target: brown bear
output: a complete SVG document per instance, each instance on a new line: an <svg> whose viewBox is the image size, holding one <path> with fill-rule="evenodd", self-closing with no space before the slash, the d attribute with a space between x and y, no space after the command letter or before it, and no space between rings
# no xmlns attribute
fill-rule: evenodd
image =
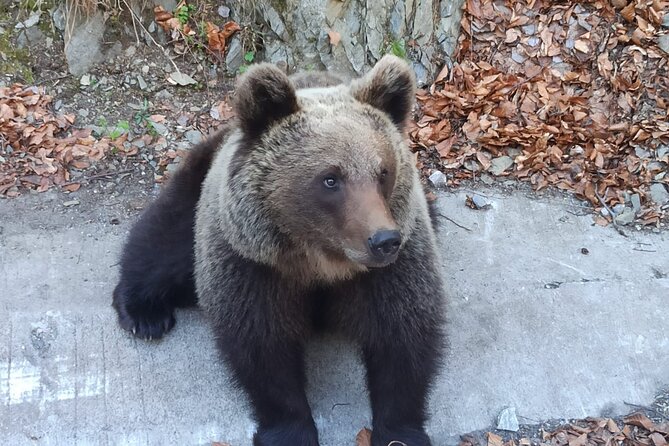
<svg viewBox="0 0 669 446"><path fill-rule="evenodd" d="M318 435L305 392L304 345L316 330L331 329L346 334L361 347L373 415L372 446L404 445L423 446L432 444L425 430L427 397L443 353L444 289L439 273L435 234L422 185L404 136L414 101L414 73L400 58L386 56L364 77L345 83L330 75L309 74L289 77L272 64L253 65L238 83L235 100L236 121L192 152L155 202L149 206L132 230L121 259L121 277L112 298L122 327L144 338L159 338L174 325L174 307L199 303L208 316L221 351L235 379L249 396L257 423L255 446L318 446Z"/></svg>

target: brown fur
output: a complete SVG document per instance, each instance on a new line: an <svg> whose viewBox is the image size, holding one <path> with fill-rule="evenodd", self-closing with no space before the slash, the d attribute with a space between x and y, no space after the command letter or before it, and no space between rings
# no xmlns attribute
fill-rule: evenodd
<svg viewBox="0 0 669 446"><path fill-rule="evenodd" d="M222 353L235 379L248 394L258 426L253 446L318 446L318 435L305 392L304 344L315 329L338 328L358 344L365 364L373 419L372 446L386 446L394 441L409 446L430 446L425 430L427 396L443 351L443 294L434 233L425 196L404 133L413 102L414 80L409 66L398 58L386 56L364 77L346 84L328 75L309 74L290 78L268 63L250 68L239 83L235 104L238 118L229 131L199 146L194 157L182 165L171 183L134 227L122 261L122 275L113 300L122 326L142 337L160 337L172 327L174 306L192 302L193 240L192 220L195 216L195 280L197 299L207 314ZM392 251L381 251L373 246L382 234L391 234ZM202 177L214 152L216 156L202 184Z"/></svg>

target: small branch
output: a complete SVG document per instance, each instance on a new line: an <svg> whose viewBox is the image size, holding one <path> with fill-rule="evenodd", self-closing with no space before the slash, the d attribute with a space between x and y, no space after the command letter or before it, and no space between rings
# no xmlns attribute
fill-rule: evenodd
<svg viewBox="0 0 669 446"><path fill-rule="evenodd" d="M669 421L669 416L666 415L658 410L651 407L636 404L630 403L624 401L622 402L626 405L634 408L643 410L654 413L663 419Z"/></svg>
<svg viewBox="0 0 669 446"><path fill-rule="evenodd" d="M627 237L627 235L618 225L615 219L615 215L610 207L606 204L604 200L599 194L597 191L597 185L595 185L594 189L594 193L602 205L607 211L611 217L611 221L614 227L619 234L625 237Z"/></svg>
<svg viewBox="0 0 669 446"><path fill-rule="evenodd" d="M120 170L122 171L110 172L102 173L81 178L82 179L74 180L70 181L61 185L61 187L64 186L80 183L85 181L89 181L106 177L124 174L126 173L130 173L134 171L131 167L130 169Z"/></svg>
<svg viewBox="0 0 669 446"><path fill-rule="evenodd" d="M444 218L452 223L458 227L459 227L469 232L472 232L472 229L469 228L458 223L449 217L441 213L437 213L437 215Z"/></svg>

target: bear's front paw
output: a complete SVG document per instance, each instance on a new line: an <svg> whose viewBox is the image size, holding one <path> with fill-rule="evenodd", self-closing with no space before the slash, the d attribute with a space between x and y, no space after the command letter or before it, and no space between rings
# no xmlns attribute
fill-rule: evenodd
<svg viewBox="0 0 669 446"><path fill-rule="evenodd" d="M275 424L269 427L260 427L254 437L253 446L319 446L318 435L314 422L309 420Z"/></svg>
<svg viewBox="0 0 669 446"><path fill-rule="evenodd" d="M159 339L163 337L175 324L174 312L173 308L163 305L151 305L147 302L141 302L121 292L117 289L114 293L113 300L113 305L118 315L119 325L125 330L130 332L138 338L150 340Z"/></svg>
<svg viewBox="0 0 669 446"><path fill-rule="evenodd" d="M373 428L371 446L431 446L431 442L427 434L422 429L412 428L399 428L395 429Z"/></svg>

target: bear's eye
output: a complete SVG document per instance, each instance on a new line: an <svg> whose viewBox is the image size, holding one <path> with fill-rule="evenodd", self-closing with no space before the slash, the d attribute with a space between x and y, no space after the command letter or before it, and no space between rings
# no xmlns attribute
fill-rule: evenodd
<svg viewBox="0 0 669 446"><path fill-rule="evenodd" d="M337 177L329 176L323 180L323 183L327 189L335 189L338 185Z"/></svg>
<svg viewBox="0 0 669 446"><path fill-rule="evenodd" d="M383 169L380 174L379 176L379 180L382 185L385 181L388 174L388 170L387 169Z"/></svg>

